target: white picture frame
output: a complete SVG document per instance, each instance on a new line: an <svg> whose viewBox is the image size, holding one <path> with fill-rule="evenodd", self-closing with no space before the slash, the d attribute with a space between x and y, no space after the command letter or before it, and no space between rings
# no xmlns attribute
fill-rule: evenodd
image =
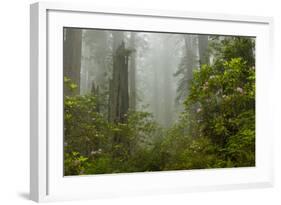
<svg viewBox="0 0 281 205"><path fill-rule="evenodd" d="M98 8L93 5L62 3L53 3L40 2L31 5L30 16L30 115L31 122L30 133L30 199L38 202L45 201L122 196L148 194L169 193L258 187L273 187L273 126L269 119L271 114L265 108L270 107L269 94L271 90L271 79L273 78L271 53L273 48L273 18L267 17L245 16L175 11L166 11L112 8ZM256 78L256 167L250 168L237 168L179 171L144 173L120 174L68 177L63 177L62 148L62 104L60 100L62 93L62 71L62 26L93 28L176 32L256 36L256 61L257 69Z"/></svg>

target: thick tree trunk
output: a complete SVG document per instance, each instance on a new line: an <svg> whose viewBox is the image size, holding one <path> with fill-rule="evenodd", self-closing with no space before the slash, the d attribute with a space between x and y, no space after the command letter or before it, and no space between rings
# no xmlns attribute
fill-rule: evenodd
<svg viewBox="0 0 281 205"><path fill-rule="evenodd" d="M74 92L70 92L69 88L64 87L64 95L70 95L79 94L80 92L80 80L81 60L81 51L82 43L81 45L82 39L82 29L77 29L67 28L63 30L65 31L64 32L63 55L63 72L64 76L71 79L77 86L76 90Z"/></svg>
<svg viewBox="0 0 281 205"><path fill-rule="evenodd" d="M129 106L129 96L128 73L128 50L125 49L125 45L123 39L123 33L119 32L113 33L113 72L112 79L110 80L109 103L109 122L116 123L114 124L120 123L124 123L127 121L127 117ZM128 152L130 152L129 143L130 141L120 134L116 133L111 136L112 138L112 144L113 148L112 155L114 157L118 157L122 156L122 150L118 149L115 145L123 144L126 148Z"/></svg>
<svg viewBox="0 0 281 205"><path fill-rule="evenodd" d="M115 41L119 41L120 39L119 32L118 32L116 37L114 40L114 44L113 49L114 47L113 60L113 75L111 81L110 79L109 108L109 121L112 122L125 122L129 107L129 101L128 78L128 54L126 51L125 46L123 41L122 40L120 45L115 49L117 45Z"/></svg>
<svg viewBox="0 0 281 205"><path fill-rule="evenodd" d="M198 35L198 41L199 57L199 63L201 67L204 64L209 64L208 46L208 36L206 35Z"/></svg>

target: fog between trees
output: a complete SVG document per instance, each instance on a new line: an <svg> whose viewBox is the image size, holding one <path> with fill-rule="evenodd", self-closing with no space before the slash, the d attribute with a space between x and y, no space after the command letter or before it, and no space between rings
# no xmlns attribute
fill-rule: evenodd
<svg viewBox="0 0 281 205"><path fill-rule="evenodd" d="M64 28L63 68L64 76L64 89L65 171L66 175L166 170L220 167L250 166L254 164L255 149L254 144L254 109L255 96L254 85L255 39L247 37L215 36L205 35L123 31ZM247 142L246 147L237 147L238 156L231 156L235 150L231 146L247 135ZM225 108L243 97L235 95L244 95L245 99L241 106L230 112ZM244 134L240 133L242 126L229 121L235 121L251 119ZM209 151L204 150L199 154L190 153L196 144L199 153L203 146L209 147ZM237 115L246 112L245 117ZM249 149L247 153L243 155L244 149ZM232 149L225 152L221 153L223 149Z"/></svg>
<svg viewBox="0 0 281 205"><path fill-rule="evenodd" d="M101 93L108 92L110 83L115 84L114 72L117 65L114 67L113 62L114 54L120 45L124 44L124 51L129 53L124 57L124 62L128 68L124 70L120 71L120 81L125 81L126 93L128 92L128 104L126 109L139 110L145 110L152 113L157 121L163 126L167 127L171 125L173 121L177 120L179 112L182 108L180 101L187 97L188 82L192 77L192 70L199 67L200 61L207 63L208 55L208 36L202 35L175 34L165 33L132 32L112 31L102 30L70 29L65 28L65 42L64 75L70 78L78 86L77 92L82 95L91 93L95 91ZM187 73L180 73L180 66L188 66ZM181 79L185 74L186 79ZM113 91L115 86L113 85Z"/></svg>

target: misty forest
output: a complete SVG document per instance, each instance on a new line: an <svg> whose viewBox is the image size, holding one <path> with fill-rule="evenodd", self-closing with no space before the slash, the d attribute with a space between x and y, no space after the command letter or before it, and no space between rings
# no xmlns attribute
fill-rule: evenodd
<svg viewBox="0 0 281 205"><path fill-rule="evenodd" d="M170 33L144 32L69 28L64 28L63 34L64 116L64 176L115 173L180 170L215 168L248 167L255 166L255 38L238 36L203 35Z"/></svg>

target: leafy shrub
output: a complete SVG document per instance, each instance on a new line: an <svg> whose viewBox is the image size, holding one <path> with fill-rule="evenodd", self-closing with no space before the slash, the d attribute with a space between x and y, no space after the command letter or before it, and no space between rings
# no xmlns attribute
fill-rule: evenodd
<svg viewBox="0 0 281 205"><path fill-rule="evenodd" d="M64 175L80 175L85 174L85 169L87 169L88 165L88 158L81 155L77 152L66 152L64 155Z"/></svg>
<svg viewBox="0 0 281 205"><path fill-rule="evenodd" d="M122 123L110 123L96 108L97 100L97 96L93 95L73 95L71 96L64 96L64 158L65 175L90 174L112 173L136 171L144 171L142 164L150 160L146 160L149 152L150 145L155 137L158 127L150 113L144 112L128 112L126 122ZM65 79L65 85L74 90L77 86L69 79Z"/></svg>
<svg viewBox="0 0 281 205"><path fill-rule="evenodd" d="M253 49L253 41L234 37L224 39L219 47L215 44L215 61L210 65L203 65L194 71L184 103L184 110L181 114L178 121L168 129L162 129L155 121L150 113L138 111L129 111L126 116L126 120L122 122L109 122L106 117L97 107L99 96L91 95L78 95L64 96L64 167L65 175L95 174L129 172L172 170L251 166L255 166L255 75ZM78 87L69 79L65 78L65 85L70 91L74 91Z"/></svg>

